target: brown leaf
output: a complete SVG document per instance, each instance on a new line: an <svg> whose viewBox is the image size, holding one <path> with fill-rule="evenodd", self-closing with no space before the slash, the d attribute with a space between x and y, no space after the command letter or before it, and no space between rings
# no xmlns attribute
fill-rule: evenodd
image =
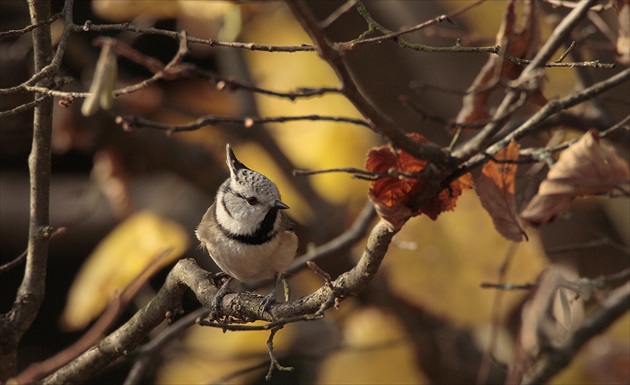
<svg viewBox="0 0 630 385"><path fill-rule="evenodd" d="M534 225L539 225L547 223L560 213L568 209L575 198L579 196L609 193L621 184L627 183L630 176L628 163L618 156L613 149L600 145L599 134L596 130L590 130L577 142L564 151L557 162L551 168L546 178L541 184L537 193L521 214L521 218Z"/></svg>
<svg viewBox="0 0 630 385"><path fill-rule="evenodd" d="M617 41L617 52L618 56L617 59L621 64L630 65L630 0L617 0L618 14L618 19L619 27Z"/></svg>
<svg viewBox="0 0 630 385"><path fill-rule="evenodd" d="M418 210L413 210L407 205L415 192L422 188L424 179L405 176L380 178L371 183L368 194L380 216L387 221L395 228L399 228L410 218L424 213L434 220L444 211L453 211L457 199L465 189L471 188L472 184L470 174L466 174L450 184L450 189L444 190ZM427 162L416 158L401 150L392 150L388 145L371 150L368 154L366 164L366 169L371 172L383 174L387 173L408 175L418 173L425 167ZM419 134L409 134L408 136L420 144L429 142Z"/></svg>
<svg viewBox="0 0 630 385"><path fill-rule="evenodd" d="M423 205L419 211L414 213L415 216L423 213L433 220L436 220L440 213L447 211L453 211L456 206L457 200L464 190L472 189L472 176L468 173L463 175L451 183L449 188L443 190L434 198L430 200L424 205Z"/></svg>
<svg viewBox="0 0 630 385"><path fill-rule="evenodd" d="M455 121L459 124L469 124L482 122L488 119L489 115L487 102L490 94L501 87L508 81L516 79L520 74L524 67L501 57L504 53L516 58L529 59L534 56L539 40L539 33L536 1L528 0L520 0L523 4L521 20L517 23L516 4L519 0L511 0L507 5L499 31L496 38L496 44L501 46L502 54L489 56L488 60L472 83L463 99L463 105ZM538 104L545 99L540 90L533 93L533 100Z"/></svg>
<svg viewBox="0 0 630 385"><path fill-rule="evenodd" d="M490 215L496 229L501 235L510 240L517 242L522 241L524 235L527 240L527 236L520 225L514 197L515 191L514 187L515 181L515 177L518 166L516 163L498 163L494 161L490 161L483 166L482 173L475 181L476 191L480 199L483 206ZM517 142L513 141L507 147L495 156L495 160L518 160L520 147Z"/></svg>

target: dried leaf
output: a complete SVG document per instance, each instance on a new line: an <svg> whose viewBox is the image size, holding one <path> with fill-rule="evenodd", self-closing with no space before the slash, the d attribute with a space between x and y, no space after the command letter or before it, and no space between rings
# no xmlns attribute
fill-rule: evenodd
<svg viewBox="0 0 630 385"><path fill-rule="evenodd" d="M463 99L463 105L455 121L459 124L469 124L483 122L490 117L487 104L490 94L501 87L508 81L516 79L520 74L524 67L506 59L499 55L491 55L469 88ZM502 52L516 58L529 59L534 56L539 40L539 33L536 1L528 0L520 0L523 6L521 19L518 23L516 7L519 0L511 0L507 5L499 31L496 38L496 44L501 46ZM538 89L531 97L534 102L539 104L546 99Z"/></svg>
<svg viewBox="0 0 630 385"><path fill-rule="evenodd" d="M395 228L399 228L409 219L422 213L428 215L431 219L435 220L441 212L453 210L457 199L464 190L471 188L472 180L470 174L465 174L457 180L451 183L450 189L445 189L418 210L412 210L407 204L424 183L423 179L404 176L399 174L409 175L420 172L425 166L427 162L416 158L401 150L392 151L391 147L385 146L370 151L367 158L366 169L371 172L384 174L392 171L401 177L391 177L381 178L372 182L369 191L369 196L381 217L386 220ZM419 143L428 143L428 141L419 134L410 134L409 137Z"/></svg>
<svg viewBox="0 0 630 385"><path fill-rule="evenodd" d="M513 241L518 242L522 241L523 235L527 240L527 237L519 222L514 196L515 192L514 186L515 182L515 177L518 166L516 163L498 163L494 161L490 161L483 166L482 173L475 181L475 188L483 206L490 215L497 231L506 238ZM499 161L504 160L514 160L518 159L520 146L517 142L513 141L507 147L496 155L495 159Z"/></svg>
<svg viewBox="0 0 630 385"><path fill-rule="evenodd" d="M617 52L618 56L617 59L621 64L630 65L630 0L617 0L618 14L618 19L619 27L617 41Z"/></svg>
<svg viewBox="0 0 630 385"><path fill-rule="evenodd" d="M581 139L563 152L557 163L552 166L546 178L541 184L537 193L521 214L521 218L534 225L541 225L549 222L558 214L567 210L575 198L579 196L609 193L623 183L627 183L630 176L628 163L618 156L613 149L600 144L598 131L592 130L583 135Z"/></svg>
<svg viewBox="0 0 630 385"><path fill-rule="evenodd" d="M99 57L90 88L89 95L85 100L82 106L81 111L84 116L93 116L101 107L105 110L110 110L113 105L113 93L117 77L117 57L112 48L109 40L105 40L102 47L101 53Z"/></svg>

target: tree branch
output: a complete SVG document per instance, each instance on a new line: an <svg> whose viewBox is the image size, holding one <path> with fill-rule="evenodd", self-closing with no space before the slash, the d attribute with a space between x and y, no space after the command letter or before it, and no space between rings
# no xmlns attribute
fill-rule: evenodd
<svg viewBox="0 0 630 385"><path fill-rule="evenodd" d="M134 116L121 116L117 117L116 122L121 125L127 130L132 130L136 128L151 128L163 130L170 132L192 131L197 130L205 126L224 124L229 123L240 124L245 127L249 128L257 124L270 123L280 123L292 121L301 121L305 120L312 121L326 121L343 122L362 126L370 128L370 125L366 121L359 119L344 117L316 115L285 116L271 117L232 117L208 115L199 118L192 123L181 125L174 125L157 122Z"/></svg>
<svg viewBox="0 0 630 385"><path fill-rule="evenodd" d="M444 164L449 162L450 157L448 152L433 144L420 144L412 140L398 127L394 123L391 118L382 113L358 88L339 51L329 44L323 32L318 23L302 1L296 0L290 0L286 2L297 19L316 45L319 56L328 63L335 72L342 85L343 93L354 106L368 119L373 130L381 134L389 141L397 147L402 149L420 159Z"/></svg>
<svg viewBox="0 0 630 385"><path fill-rule="evenodd" d="M25 332L29 329L37 314L45 294L46 270L48 251L48 241L53 230L49 225L49 208L51 161L52 100L48 98L35 105L33 123L33 139L29 158L30 192L30 217L26 264L24 276L11 309L0 317L0 380L13 375L17 369L17 348ZM50 67L53 54L50 27L46 22L51 18L49 0L29 0L28 4L32 25L40 25L32 32L35 73L43 73L44 69ZM66 1L65 14L71 19L71 1ZM36 101L42 95L36 94Z"/></svg>
<svg viewBox="0 0 630 385"><path fill-rule="evenodd" d="M100 343L83 354L42 381L43 384L73 383L85 381L95 373L120 356L132 352L147 335L164 320L166 314L180 308L185 288L190 288L202 305L209 307L217 289L213 284L209 273L200 268L192 258L179 261L168 275L165 283L151 302L139 311L124 325L103 339ZM264 297L250 292L228 294L222 299L220 310L225 316L245 321L263 320L271 322L322 312L334 304L331 299L340 299L358 294L371 282L377 272L395 232L391 231L385 222L380 221L373 228L362 256L358 263L354 268L338 277L331 285L325 285L310 295L293 301L273 304L268 312L260 314Z"/></svg>
<svg viewBox="0 0 630 385"><path fill-rule="evenodd" d="M554 30L552 34L521 74L513 83L513 89L508 92L497 109L493 119L474 137L458 149L453 152L453 157L457 158L461 164L479 152L491 139L499 130L508 116L508 112L513 104L518 100L522 91L516 89L528 82L532 81L537 85L539 81L539 77L538 73L545 65L561 44L564 43L572 29L584 18L591 7L595 4L596 0L582 0L579 5L566 16Z"/></svg>
<svg viewBox="0 0 630 385"><path fill-rule="evenodd" d="M47 54L46 59L46 65L41 67L36 66L35 74L29 79L19 85L5 89L0 89L0 95L3 95L25 91L25 86L33 85L43 79L50 78L58 72L62 61L73 24L73 0L65 0L64 7L62 12L65 19L64 29L58 43L57 49L54 55L52 53L52 42L49 36L48 39L50 42L50 50ZM41 24L40 28L35 28L33 34L34 41L36 36L43 35L42 31L50 33L50 25L45 22L50 19L50 10L48 10L48 19L39 19L36 22L32 21L33 24ZM32 4L40 4L39 0L29 0L29 6Z"/></svg>
<svg viewBox="0 0 630 385"><path fill-rule="evenodd" d="M563 98L551 101L517 128L503 138L487 148L483 154L478 154L468 160L460 169L456 174L466 172L487 160L487 154L494 154L504 148L513 140L517 140L523 137L539 126L549 117L560 111L564 110L591 99L600 94L626 81L630 78L630 69L627 69L579 92L571 94Z"/></svg>
<svg viewBox="0 0 630 385"><path fill-rule="evenodd" d="M138 349L137 358L125 381L124 385L133 385L141 383L144 375L160 350L172 340L190 326L200 322L201 318L206 317L210 312L209 308L201 307L175 322L169 327L149 342ZM367 232L370 224L376 215L372 204L368 201L350 228L337 237L296 259L287 270L286 273L293 274L304 268L308 262L322 259L334 253L343 252L363 238ZM315 316L309 314L292 318L283 319L258 326L256 330L268 330L274 326L291 322L320 319L323 314ZM247 286L247 290L255 290L268 282L263 280ZM212 326L226 328L225 324L213 324ZM243 325L231 325L227 329L232 330L234 326L246 327Z"/></svg>

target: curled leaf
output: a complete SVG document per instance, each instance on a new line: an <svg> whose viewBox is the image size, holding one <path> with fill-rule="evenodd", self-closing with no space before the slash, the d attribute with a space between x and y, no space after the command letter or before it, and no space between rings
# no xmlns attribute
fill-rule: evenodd
<svg viewBox="0 0 630 385"><path fill-rule="evenodd" d="M558 214L568 210L573 200L578 196L602 194L608 193L616 189L622 184L627 183L630 176L628 163L618 156L613 149L603 146L600 142L598 131L590 130L577 142L564 151L557 162L551 168L546 178L541 184L537 193L521 214L521 218L534 225L541 225L549 222Z"/></svg>
<svg viewBox="0 0 630 385"><path fill-rule="evenodd" d="M393 176L380 178L372 182L369 189L369 197L374 204L380 216L387 221L395 228L399 228L409 219L422 213L428 215L431 219L435 220L441 212L454 210L457 199L465 189L472 188L472 179L470 174L466 174L451 183L450 188L443 190L435 197L427 202L418 210L412 210L409 206L410 201L417 191L421 190L426 181L413 175L419 173L426 166L427 162L416 158L401 150L393 150L388 146L383 146L370 151L367 157L366 169L371 172L382 174L389 174ZM409 137L419 143L428 143L428 141L419 134L410 134Z"/></svg>
<svg viewBox="0 0 630 385"><path fill-rule="evenodd" d="M483 167L481 175L475 181L475 185L476 191L484 208L490 215L496 229L501 235L510 240L517 242L522 241L523 236L527 237L519 222L514 196L515 192L515 177L518 166L516 163L511 163L499 162L514 160L518 159L520 146L513 140L509 145L495 156L495 160L487 163Z"/></svg>
<svg viewBox="0 0 630 385"><path fill-rule="evenodd" d="M112 108L113 104L113 93L117 77L117 57L112 49L110 40L104 40L100 56L99 57L90 88L89 95L85 100L82 106L81 111L84 116L92 116L101 108L108 110Z"/></svg>

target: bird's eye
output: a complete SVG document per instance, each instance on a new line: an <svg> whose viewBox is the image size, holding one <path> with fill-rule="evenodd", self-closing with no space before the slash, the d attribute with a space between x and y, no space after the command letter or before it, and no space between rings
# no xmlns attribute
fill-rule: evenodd
<svg viewBox="0 0 630 385"><path fill-rule="evenodd" d="M249 205L254 205L258 204L258 199L255 197L247 197L246 200Z"/></svg>

